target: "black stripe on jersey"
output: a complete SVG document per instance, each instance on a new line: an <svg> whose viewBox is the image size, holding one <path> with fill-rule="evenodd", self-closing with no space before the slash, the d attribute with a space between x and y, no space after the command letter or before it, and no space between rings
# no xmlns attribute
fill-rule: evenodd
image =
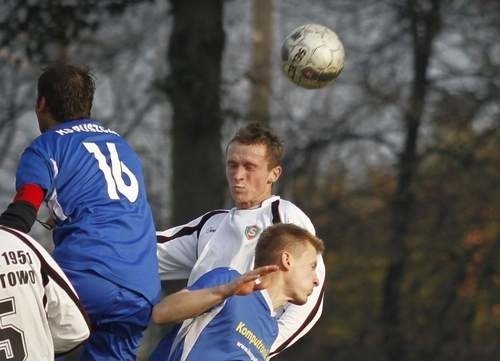
<svg viewBox="0 0 500 361"><path fill-rule="evenodd" d="M279 212L279 199L276 200L271 203L272 217L272 223L274 224L281 223L281 218Z"/></svg>
<svg viewBox="0 0 500 361"><path fill-rule="evenodd" d="M42 283L44 287L48 284L49 280L49 278L46 272L43 271L43 268L41 271L42 281ZM37 254L38 258L40 258L40 255ZM45 306L45 303L44 304Z"/></svg>
<svg viewBox="0 0 500 361"><path fill-rule="evenodd" d="M207 213L201 218L199 223L195 226L187 226L182 228L177 232L171 236L157 235L157 243L164 243L169 241L173 239L192 234L197 231L197 237L199 237L199 233L206 222L212 217L218 214L225 213L229 210L215 210Z"/></svg>
<svg viewBox="0 0 500 361"><path fill-rule="evenodd" d="M39 251L32 244L32 243L21 234L15 231L5 227L0 226L0 228L12 234L22 241L27 246L35 253L39 260L41 264L41 273L44 287L48 282L48 277L52 278L68 295L77 306L83 315L89 329L91 329L91 322L85 310L78 297L56 270L55 270L47 263L45 259ZM47 300L44 294L44 305L46 305Z"/></svg>
<svg viewBox="0 0 500 361"><path fill-rule="evenodd" d="M269 354L269 356L273 356L284 350L294 339L312 320L317 313L323 300L325 290L325 286L326 282L324 282L319 296L317 301L315 305L303 323L292 336L291 336L285 341L274 351Z"/></svg>

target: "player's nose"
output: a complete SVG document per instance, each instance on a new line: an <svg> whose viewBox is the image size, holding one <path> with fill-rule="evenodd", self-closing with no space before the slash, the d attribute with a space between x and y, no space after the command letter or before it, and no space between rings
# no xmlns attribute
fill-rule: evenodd
<svg viewBox="0 0 500 361"><path fill-rule="evenodd" d="M244 168L240 166L236 167L235 167L232 173L232 175L233 179L238 180L240 180L244 178Z"/></svg>
<svg viewBox="0 0 500 361"><path fill-rule="evenodd" d="M314 287L318 286L319 284L319 279L316 271L314 271L313 276L313 281Z"/></svg>

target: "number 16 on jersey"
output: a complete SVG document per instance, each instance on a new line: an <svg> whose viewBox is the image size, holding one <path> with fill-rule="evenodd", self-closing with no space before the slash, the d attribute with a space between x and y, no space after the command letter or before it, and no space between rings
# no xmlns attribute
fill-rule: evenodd
<svg viewBox="0 0 500 361"><path fill-rule="evenodd" d="M103 173L107 186L107 190L108 194L111 199L119 199L118 191L132 203L137 199L139 192L138 182L137 179L130 169L120 160L115 143L106 143L106 146L109 152L111 166L107 163L105 155L102 153L97 144L88 142L84 142L83 144L89 153L91 153L97 160L99 168ZM130 181L129 185L126 184L122 176L123 172L128 177Z"/></svg>

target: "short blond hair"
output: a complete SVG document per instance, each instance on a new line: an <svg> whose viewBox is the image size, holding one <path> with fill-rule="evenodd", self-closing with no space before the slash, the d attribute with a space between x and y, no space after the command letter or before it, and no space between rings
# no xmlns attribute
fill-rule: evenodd
<svg viewBox="0 0 500 361"><path fill-rule="evenodd" d="M280 223L271 226L265 229L260 236L255 251L255 267L258 267L278 262L283 251L288 251L295 255L299 253L307 244L311 244L319 254L324 251L324 245L323 241L306 230L294 224L284 223Z"/></svg>

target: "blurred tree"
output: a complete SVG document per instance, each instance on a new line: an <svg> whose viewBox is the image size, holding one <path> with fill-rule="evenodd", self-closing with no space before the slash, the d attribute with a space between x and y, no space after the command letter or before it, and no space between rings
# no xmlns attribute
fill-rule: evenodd
<svg viewBox="0 0 500 361"><path fill-rule="evenodd" d="M318 92L309 98L306 93L290 98L290 103L283 108L290 134L286 139L294 139L286 157L288 174L282 187L311 214L320 234L330 245L328 254L329 286L323 317L318 327L282 359L397 360L494 360L500 348L494 340L499 331L498 301L500 297L498 278L498 199L493 185L498 179L497 164L499 109L495 102L498 92L499 66L498 47L492 37L498 32L499 3L492 1L471 4L458 1L411 1L384 3L336 1L323 4L339 15L335 27L346 45L348 57L344 73L328 92ZM292 103L300 100L302 112L293 111Z"/></svg>
<svg viewBox="0 0 500 361"><path fill-rule="evenodd" d="M269 126L270 118L270 100L272 88L271 87L271 55L273 54L272 43L273 28L272 24L273 4L272 0L255 0L253 3L253 13L252 50L252 63L249 72L249 76L251 83L251 91L249 103L249 111L248 118L252 121L257 121L265 124Z"/></svg>
<svg viewBox="0 0 500 361"><path fill-rule="evenodd" d="M23 96L24 90L19 88L17 85L23 81L23 74L19 71L19 67L16 63L15 59L9 59L7 54L4 53L4 57L0 59L0 66L4 69L8 69L10 71L0 72L0 92L2 96L0 99L0 152L5 155L12 146L14 139L13 135L15 134L17 127L15 120L27 109L27 105ZM0 157L0 168L3 168L3 163L9 158L5 157Z"/></svg>
<svg viewBox="0 0 500 361"><path fill-rule="evenodd" d="M405 243L409 233L409 226L413 222L414 198L413 184L417 166L417 147L421 122L426 105L426 100L429 89L429 66L432 55L435 40L439 34L441 23L441 0L418 1L410 0L404 2L399 9L401 17L408 21L408 33L411 38L412 50L412 80L410 86L411 90L406 105L403 105L404 143L396 170L398 179L390 210L389 257L388 266L383 285L383 301L381 315L388 361L405 361L407 357L407 347L401 323L401 294L409 253Z"/></svg>
<svg viewBox="0 0 500 361"><path fill-rule="evenodd" d="M222 52L224 41L222 26L222 1L208 4L196 1L186 2L172 1L172 12L176 20L172 31L168 59L171 64L172 75L161 87L170 95L174 110L172 155L174 159L172 187L174 191L172 222L182 222L205 210L222 206L224 196L220 130L222 123L220 108L220 77ZM42 63L67 59L69 46L83 39L89 39L95 31L109 20L109 16L122 14L128 7L147 0L128 1L118 0L51 1L47 0L35 2L26 0L5 3L0 12L0 47L13 49L31 62ZM140 125L141 121L131 121L128 126L121 124L126 135ZM198 171L204 175L205 187L200 187ZM146 108L151 105L150 101L140 105ZM201 6L206 7L206 12L201 11ZM196 168L196 172L186 171ZM215 16L204 16L209 13Z"/></svg>
<svg viewBox="0 0 500 361"><path fill-rule="evenodd" d="M2 8L0 12L0 46L14 46L15 49L24 53L26 57L36 62L46 63L51 61L62 60L66 59L66 48L79 38L95 31L99 27L109 14L113 15L120 14L129 6L137 3L152 0L93 0L65 1L43 0L39 1L21 0L3 2Z"/></svg>
<svg viewBox="0 0 500 361"><path fill-rule="evenodd" d="M170 74L163 85L172 102L173 110L173 121L171 133L173 178L172 182L173 197L171 224L182 224L206 211L223 206L225 190L221 136L222 119L220 105L221 67L222 53L224 46L223 15L223 1L171 0L174 23L169 42L168 57L170 68Z"/></svg>

